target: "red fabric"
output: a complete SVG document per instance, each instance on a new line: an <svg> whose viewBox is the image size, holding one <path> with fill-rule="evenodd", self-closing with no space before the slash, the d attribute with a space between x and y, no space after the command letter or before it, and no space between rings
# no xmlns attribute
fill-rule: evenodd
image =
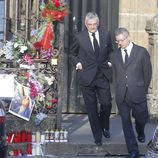
<svg viewBox="0 0 158 158"><path fill-rule="evenodd" d="M43 49L47 50L51 48L51 42L54 36L52 29L52 24L47 24L46 29L42 37L42 41L41 39L40 43Z"/></svg>

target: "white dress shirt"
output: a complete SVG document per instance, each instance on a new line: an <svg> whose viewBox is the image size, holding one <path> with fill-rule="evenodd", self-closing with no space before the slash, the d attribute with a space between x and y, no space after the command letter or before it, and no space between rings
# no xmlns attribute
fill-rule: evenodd
<svg viewBox="0 0 158 158"><path fill-rule="evenodd" d="M121 47L122 58L124 63L125 61L125 51L124 51L126 48L128 56L129 57L130 57L131 51L133 47L133 43L131 41L130 44L125 48L122 48Z"/></svg>
<svg viewBox="0 0 158 158"><path fill-rule="evenodd" d="M95 32L95 36L100 47L99 37L99 33L98 30ZM89 33L88 31L89 35L92 45L94 51L93 38L92 33L90 32Z"/></svg>

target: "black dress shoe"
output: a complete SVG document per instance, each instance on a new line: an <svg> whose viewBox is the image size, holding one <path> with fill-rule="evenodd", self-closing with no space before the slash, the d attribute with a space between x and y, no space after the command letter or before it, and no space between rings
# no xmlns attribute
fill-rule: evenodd
<svg viewBox="0 0 158 158"><path fill-rule="evenodd" d="M110 138L111 136L110 132L108 131L110 130L103 129L102 131L105 138Z"/></svg>
<svg viewBox="0 0 158 158"><path fill-rule="evenodd" d="M102 142L100 141L95 141L95 144L98 146L102 146Z"/></svg>
<svg viewBox="0 0 158 158"><path fill-rule="evenodd" d="M145 141L145 134L141 135L137 135L139 136L137 138L140 143L144 143Z"/></svg>
<svg viewBox="0 0 158 158"><path fill-rule="evenodd" d="M139 158L139 152L137 151L133 151L125 158Z"/></svg>

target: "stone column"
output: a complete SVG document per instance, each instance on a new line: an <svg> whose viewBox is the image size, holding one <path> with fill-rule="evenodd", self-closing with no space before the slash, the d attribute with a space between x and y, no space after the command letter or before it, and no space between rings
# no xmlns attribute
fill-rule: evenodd
<svg viewBox="0 0 158 158"><path fill-rule="evenodd" d="M148 48L151 57L152 67L152 80L149 88L148 101L148 106L149 110L150 120L154 121L158 120L158 15L155 15L151 20L147 21L146 27L146 31L149 35L149 50Z"/></svg>

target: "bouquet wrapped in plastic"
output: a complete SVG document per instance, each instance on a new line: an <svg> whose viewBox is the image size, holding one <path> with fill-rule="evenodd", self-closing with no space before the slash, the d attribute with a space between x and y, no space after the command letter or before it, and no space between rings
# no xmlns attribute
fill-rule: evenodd
<svg viewBox="0 0 158 158"><path fill-rule="evenodd" d="M58 0L49 0L47 1L46 2L44 9L43 7L42 14L43 18L44 18L50 21L63 21L64 18L67 14L68 16L68 8L66 4L62 2L61 2Z"/></svg>
<svg viewBox="0 0 158 158"><path fill-rule="evenodd" d="M52 48L54 38L53 23L55 21L63 21L65 16L68 15L68 8L66 4L57 0L45 0L45 3L43 7L42 8L42 17L46 22L40 27L38 31L34 33L34 40L33 45L36 50L40 53L41 58L48 59L50 59L52 54L53 54L53 46Z"/></svg>

